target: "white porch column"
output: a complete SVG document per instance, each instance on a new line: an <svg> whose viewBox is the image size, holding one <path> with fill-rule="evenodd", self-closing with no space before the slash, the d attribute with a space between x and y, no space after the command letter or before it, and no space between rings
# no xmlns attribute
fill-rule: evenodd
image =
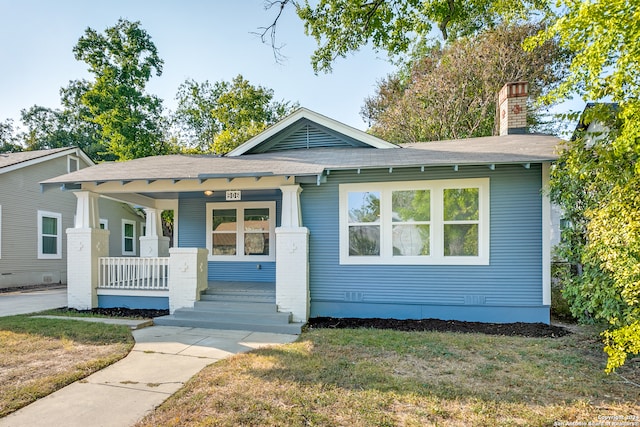
<svg viewBox="0 0 640 427"><path fill-rule="evenodd" d="M302 190L299 185L280 186L282 193L282 209L281 226L275 229L276 237L276 302L279 311L293 313L293 320L297 322L306 322L309 317L309 279L308 246L309 230L302 226L299 194Z"/></svg>
<svg viewBox="0 0 640 427"><path fill-rule="evenodd" d="M170 255L169 266L169 308L172 315L177 308L194 307L194 302L200 299L200 292L206 289L208 285L207 279L208 273L208 250L203 248L171 248L169 251Z"/></svg>
<svg viewBox="0 0 640 427"><path fill-rule="evenodd" d="M169 256L169 238L163 236L162 229L162 217L161 219L162 210L151 208L144 208L146 215L146 235L139 238L140 242L140 257L164 257Z"/></svg>
<svg viewBox="0 0 640 427"><path fill-rule="evenodd" d="M109 231L100 229L99 225L98 194L86 191L79 191L74 193L77 198L77 203L75 227L67 229L67 283L68 307L79 309L90 309L97 306L97 291L99 268L98 257L108 256L109 244L108 245Z"/></svg>

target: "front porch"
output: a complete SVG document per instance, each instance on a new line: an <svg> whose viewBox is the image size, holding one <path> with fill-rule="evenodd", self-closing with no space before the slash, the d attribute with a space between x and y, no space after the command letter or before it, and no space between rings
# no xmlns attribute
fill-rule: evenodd
<svg viewBox="0 0 640 427"><path fill-rule="evenodd" d="M284 185L267 193L278 192L277 205L268 214L273 220L270 230L255 232L254 223L242 216L238 216L237 250L246 252L238 259L224 259L216 252L218 243L223 241L226 251L231 245L228 238L220 239L210 217L244 202L236 201L227 205L211 198L201 198L198 204L195 192L191 192L186 201L164 199L168 193L147 193L141 198L128 193L120 195L122 200L146 201L146 231L139 239L141 257L109 257L107 252L109 231L99 229L97 198L101 195L91 191L76 191L78 201L75 227L68 230L68 306L82 309L97 307L169 308L171 315L158 319L158 324L287 333L299 333L309 314L308 263L308 230L302 226L299 205L300 185ZM173 207L176 220L175 227L188 238L175 240L177 247L169 248L168 238L162 236L161 219L162 207ZM194 225L203 226L201 244L207 243L207 247L183 247L185 240L191 243L195 240L187 234ZM243 209L247 214L256 215L255 202L247 201ZM263 244L258 248L256 234L264 232ZM254 275L261 276L258 280L246 279L251 266ZM205 211L207 215L206 233L203 224ZM200 212L201 217L195 220L193 212ZM223 237L231 234L225 228ZM257 248L263 252L254 257ZM116 198L114 192L107 197ZM237 207L239 215L244 211Z"/></svg>

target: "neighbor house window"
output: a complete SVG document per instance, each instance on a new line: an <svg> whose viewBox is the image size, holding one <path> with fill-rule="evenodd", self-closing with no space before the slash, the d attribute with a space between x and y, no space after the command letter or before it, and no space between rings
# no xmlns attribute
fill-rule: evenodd
<svg viewBox="0 0 640 427"><path fill-rule="evenodd" d="M75 156L69 156L67 157L68 161L68 171L69 173L77 171L79 168L79 158Z"/></svg>
<svg viewBox="0 0 640 427"><path fill-rule="evenodd" d="M275 260L275 254L275 202L249 202L247 203L207 203L206 207L207 217L207 247L209 251L209 258L213 260L248 261L253 260Z"/></svg>
<svg viewBox="0 0 640 427"><path fill-rule="evenodd" d="M475 179L374 183L340 185L340 259L342 264L489 264L489 178Z"/></svg>
<svg viewBox="0 0 640 427"><path fill-rule="evenodd" d="M43 211L37 211L38 231L38 259L62 259L62 236L61 231L62 215L58 213Z"/></svg>
<svg viewBox="0 0 640 427"><path fill-rule="evenodd" d="M136 251L136 222L130 220L122 219L122 255L135 255Z"/></svg>

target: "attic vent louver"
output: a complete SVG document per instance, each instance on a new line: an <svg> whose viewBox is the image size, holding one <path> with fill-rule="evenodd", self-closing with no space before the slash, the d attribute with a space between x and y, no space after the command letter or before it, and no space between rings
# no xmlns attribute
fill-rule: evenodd
<svg viewBox="0 0 640 427"><path fill-rule="evenodd" d="M306 128L306 148L309 149L310 142L309 131L309 126L307 123Z"/></svg>

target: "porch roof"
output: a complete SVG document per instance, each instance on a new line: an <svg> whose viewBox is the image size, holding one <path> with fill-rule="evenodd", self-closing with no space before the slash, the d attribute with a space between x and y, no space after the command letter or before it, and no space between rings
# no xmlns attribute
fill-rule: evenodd
<svg viewBox="0 0 640 427"><path fill-rule="evenodd" d="M225 157L209 155L171 155L142 158L123 162L104 163L44 181L41 184L80 184L84 182L132 181L141 180L201 180L215 178L257 177L274 176L318 176L329 170L341 170L398 167L426 167L456 165L517 164L549 162L557 159L557 148L563 141L555 136L528 134L485 137L401 145L402 149L385 150L372 148L324 148L300 149Z"/></svg>

